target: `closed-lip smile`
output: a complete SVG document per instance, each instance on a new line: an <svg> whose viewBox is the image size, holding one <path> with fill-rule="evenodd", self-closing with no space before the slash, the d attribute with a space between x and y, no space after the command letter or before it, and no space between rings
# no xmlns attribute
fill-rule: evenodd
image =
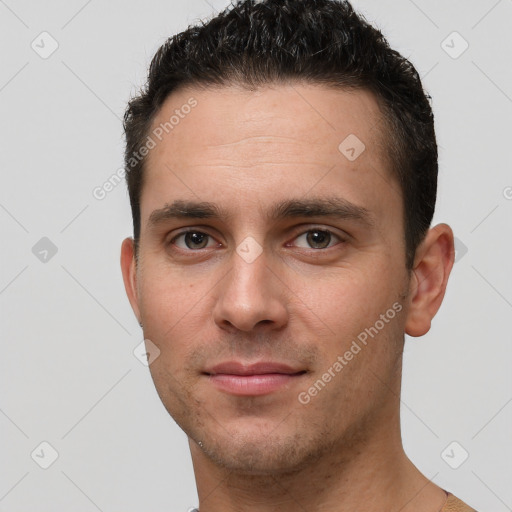
<svg viewBox="0 0 512 512"><path fill-rule="evenodd" d="M239 361L228 361L213 366L203 372L217 389L233 395L244 396L254 396L268 394L291 385L297 379L308 372L304 369L296 368L284 363L269 361L262 361L255 363L246 363Z"/></svg>

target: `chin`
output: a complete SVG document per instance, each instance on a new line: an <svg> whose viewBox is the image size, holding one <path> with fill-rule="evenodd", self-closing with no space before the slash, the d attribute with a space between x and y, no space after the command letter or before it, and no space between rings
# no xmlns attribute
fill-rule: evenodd
<svg viewBox="0 0 512 512"><path fill-rule="evenodd" d="M225 432L226 436L213 438L215 442L209 442L207 438L202 438L202 448L204 453L217 465L231 471L249 476L264 475L291 474L299 471L321 457L321 451L316 443L309 446L306 438L296 432L287 434L281 431L279 436L266 432L255 433L251 432L238 433L232 436Z"/></svg>

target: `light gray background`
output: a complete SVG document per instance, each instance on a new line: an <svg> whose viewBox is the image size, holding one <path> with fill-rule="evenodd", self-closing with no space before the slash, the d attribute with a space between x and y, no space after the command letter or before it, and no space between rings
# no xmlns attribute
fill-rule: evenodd
<svg viewBox="0 0 512 512"><path fill-rule="evenodd" d="M184 511L198 502L186 437L162 407L146 368L131 353L143 337L126 299L119 266L120 242L132 232L129 205L124 183L99 201L91 194L122 166L123 138L121 120L127 100L143 82L150 58L165 38L226 5L225 1L200 0L102 1L33 1L0 0L0 133L1 169L0 208L1 240L0 297L2 336L0 417L1 439L0 511ZM435 221L451 223L458 239L458 255L444 304L427 336L406 341L402 400L403 438L407 453L424 474L483 512L512 510L512 407L511 346L512 292L511 249L512 217L511 131L512 111L512 1L359 0L353 3L386 34L391 44L414 62L433 101L440 152L440 191ZM48 31L60 47L45 60L31 48L32 40L49 50L50 39L41 44L42 31ZM49 238L59 251L45 262L34 247L43 236ZM31 456L41 464L51 454L42 442L49 442L60 455L48 469L42 469ZM458 59L451 56L461 50L463 42L450 34L456 30L470 46ZM470 456L457 470L447 465L461 459L465 449ZM454 440L459 443L443 457L442 453Z"/></svg>

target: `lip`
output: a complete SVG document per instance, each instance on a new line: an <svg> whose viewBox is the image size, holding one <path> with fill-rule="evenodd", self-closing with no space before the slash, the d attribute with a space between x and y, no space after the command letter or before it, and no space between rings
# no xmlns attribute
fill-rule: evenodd
<svg viewBox="0 0 512 512"><path fill-rule="evenodd" d="M219 374L242 375L240 376L251 375L274 374L294 374L303 371L301 368L294 368L284 363L268 361L262 361L255 363L245 363L238 361L229 361L218 364L207 370L204 372L212 375Z"/></svg>
<svg viewBox="0 0 512 512"><path fill-rule="evenodd" d="M218 389L227 393L239 396L255 396L267 394L280 390L294 384L300 377L306 373L306 370L294 368L286 364L277 362L260 362L251 364L247 364L237 361L229 361L217 365L205 371L204 374L208 377L210 382Z"/></svg>

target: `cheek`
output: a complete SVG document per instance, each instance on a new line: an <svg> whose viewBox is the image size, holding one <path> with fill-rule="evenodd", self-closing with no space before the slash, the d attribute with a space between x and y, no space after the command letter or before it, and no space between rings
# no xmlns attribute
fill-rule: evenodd
<svg viewBox="0 0 512 512"><path fill-rule="evenodd" d="M208 291L211 287L208 283L208 279L195 275L186 275L167 265L156 262L151 264L147 263L141 275L139 290L140 296L140 308L146 325L159 331L171 329L180 322L189 322L189 315L195 311L203 300L207 299Z"/></svg>
<svg viewBox="0 0 512 512"><path fill-rule="evenodd" d="M200 287L181 284L171 277L164 278L157 276L151 277L147 275L140 290L141 294L141 304L140 308L144 326L144 336L157 346L160 352L158 358L149 366L157 388L162 387L174 388L180 382L187 378L184 368L184 362L188 360L191 351L200 344L205 322L201 299L206 300L204 292L200 294Z"/></svg>
<svg viewBox="0 0 512 512"><path fill-rule="evenodd" d="M317 316L322 320L323 339L319 343L323 371L332 366L339 356L347 355L348 362L342 373L346 375L351 374L357 389L364 386L360 379L363 378L361 370L372 368L376 371L389 365L403 336L403 326L405 305L401 296L401 276L394 276L387 270L386 265L376 266L366 272L353 270L349 271L341 270L328 280L315 282L315 287L309 291L308 304L312 304L311 311L307 313L310 317Z"/></svg>
<svg viewBox="0 0 512 512"><path fill-rule="evenodd" d="M334 332L353 332L362 329L370 322L375 322L381 314L391 307L398 294L398 286L385 265L379 265L377 261L371 268L352 268L348 269L344 268L337 269L333 272L308 283L304 282L301 294L314 313L318 314Z"/></svg>

